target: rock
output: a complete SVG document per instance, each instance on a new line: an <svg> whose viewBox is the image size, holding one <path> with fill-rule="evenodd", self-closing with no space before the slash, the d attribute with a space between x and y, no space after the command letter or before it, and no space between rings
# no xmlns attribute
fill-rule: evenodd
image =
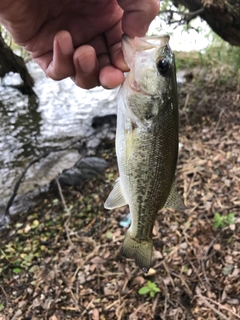
<svg viewBox="0 0 240 320"><path fill-rule="evenodd" d="M24 180L21 184L18 193L20 194L24 194L31 190L33 190L37 187L42 187L40 186L48 185L50 181L54 180L63 170L71 168L75 165L77 161L79 161L80 156L78 150L64 150L57 152L53 152L39 162L30 167L25 176Z"/></svg>
<svg viewBox="0 0 240 320"><path fill-rule="evenodd" d="M117 117L116 114L108 114L110 115L100 116L95 116L92 120L92 126L93 128L97 128L103 126L105 124L107 124L111 126L116 126L116 121Z"/></svg>
<svg viewBox="0 0 240 320"><path fill-rule="evenodd" d="M85 182L85 181L90 180L100 175L103 175L105 171L108 166L108 162L103 159L96 157L87 157L77 162L72 168L64 170L61 175L60 173L58 180L60 184L62 187L67 186L73 186L80 185Z"/></svg>
<svg viewBox="0 0 240 320"><path fill-rule="evenodd" d="M22 214L27 212L33 205L34 207L36 197L42 193L47 192L48 192L48 185L44 185L44 186L39 187L20 195L16 195L16 196L10 208L9 209L9 216L5 215L7 204L8 203L4 201L0 201L0 230L7 226L10 221L10 217L15 216L18 214Z"/></svg>

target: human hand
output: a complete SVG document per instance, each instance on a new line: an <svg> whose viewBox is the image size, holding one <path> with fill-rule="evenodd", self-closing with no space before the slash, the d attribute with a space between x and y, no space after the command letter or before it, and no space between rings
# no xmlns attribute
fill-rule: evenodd
<svg viewBox="0 0 240 320"><path fill-rule="evenodd" d="M30 52L33 58L43 70L47 76L55 80L59 80L69 77L80 87L87 89L100 85L106 88L113 88L121 84L124 78L123 72L129 70L123 58L121 47L121 37L124 32L131 37L144 36L150 23L159 11L159 0L40 0L36 1L28 0L0 0L0 21L6 28L16 42Z"/></svg>

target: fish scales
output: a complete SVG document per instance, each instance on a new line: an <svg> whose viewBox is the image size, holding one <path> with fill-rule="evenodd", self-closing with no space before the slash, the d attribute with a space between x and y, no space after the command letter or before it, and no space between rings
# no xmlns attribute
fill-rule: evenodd
<svg viewBox="0 0 240 320"><path fill-rule="evenodd" d="M137 227L137 233L133 230L135 239L150 240L152 233L152 229L156 216L156 208L162 208L166 201L173 181L177 155L178 143L176 139L177 127L177 123L173 123L166 121L165 116L161 115L160 121L155 121L145 132L144 128L135 128L135 138L134 142L135 146L134 151L132 151L131 158L127 162L120 158L119 164L119 170L128 178L124 185L129 185L126 192L131 195L133 205L130 206L130 211L132 214L132 225ZM146 221L151 221L148 228L142 228L143 223L147 226ZM131 188L134 187L133 182L137 185L131 192ZM123 141L119 143L123 145L127 142ZM166 117L169 117L168 112L166 112ZM121 157L123 153L119 152ZM170 116L170 119L175 118ZM167 140L165 136L167 133ZM121 137L124 139L124 135ZM142 191L145 190L144 194Z"/></svg>
<svg viewBox="0 0 240 320"><path fill-rule="evenodd" d="M174 179L178 153L178 116L177 93L175 66L173 54L168 44L168 37L156 38L147 37L131 39L125 36L122 43L125 59L131 69L119 91L118 100L117 133L116 138L116 150L120 177L105 203L105 207L111 209L127 204L129 205L132 220L123 243L122 252L126 257L135 259L136 263L146 272L150 267L152 251L152 231L156 217L158 211L166 205L179 209L185 209L184 205L176 191Z"/></svg>

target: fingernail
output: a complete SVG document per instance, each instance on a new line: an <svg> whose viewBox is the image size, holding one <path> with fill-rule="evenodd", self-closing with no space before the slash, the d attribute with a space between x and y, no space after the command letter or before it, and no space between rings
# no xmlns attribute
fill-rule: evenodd
<svg viewBox="0 0 240 320"><path fill-rule="evenodd" d="M57 42L60 50L63 55L67 56L73 54L73 49L71 40L67 35L63 35L61 36L57 39Z"/></svg>
<svg viewBox="0 0 240 320"><path fill-rule="evenodd" d="M86 63L86 59L85 56L83 60L83 57L80 57L76 60L78 60L78 63L80 68L83 73L89 74L93 72L95 68L95 64L93 63Z"/></svg>

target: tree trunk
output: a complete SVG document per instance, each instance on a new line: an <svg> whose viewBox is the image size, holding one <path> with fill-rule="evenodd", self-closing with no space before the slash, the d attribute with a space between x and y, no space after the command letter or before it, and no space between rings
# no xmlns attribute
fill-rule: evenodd
<svg viewBox="0 0 240 320"><path fill-rule="evenodd" d="M240 46L240 0L174 0L172 1L175 6L182 5L186 7L190 12L196 11L204 7L204 11L199 16L206 21L215 33L216 33L223 39L231 44L231 45Z"/></svg>
<svg viewBox="0 0 240 320"><path fill-rule="evenodd" d="M1 32L0 35L0 78L3 78L7 73L12 72L19 73L20 76L23 81L23 85L14 86L23 93L29 95L34 94L35 96L35 93L32 88L34 85L34 81L30 74L29 73L26 67L23 59L15 54L14 53L10 47L5 43L3 38L2 37Z"/></svg>

